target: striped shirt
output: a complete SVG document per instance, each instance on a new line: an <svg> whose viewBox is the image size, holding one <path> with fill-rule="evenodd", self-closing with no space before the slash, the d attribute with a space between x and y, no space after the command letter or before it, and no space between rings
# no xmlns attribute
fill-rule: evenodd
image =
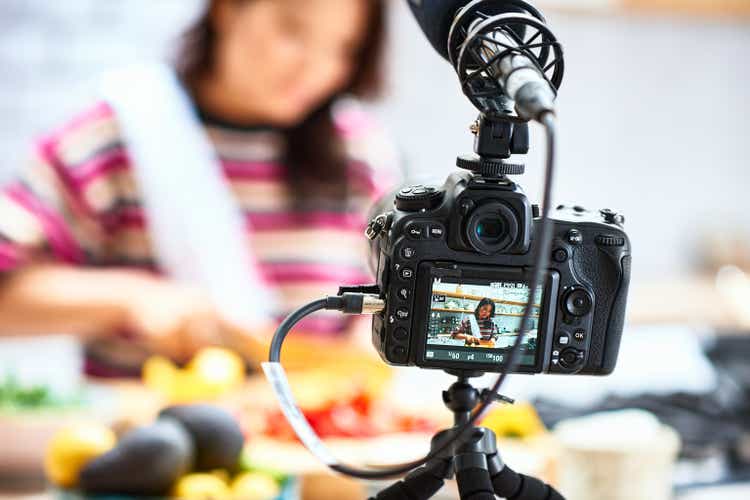
<svg viewBox="0 0 750 500"><path fill-rule="evenodd" d="M485 341L494 340L499 334L497 325L492 320L476 320L480 331L481 339ZM463 334L469 336L474 336L470 319L466 318L461 323L458 329L450 335L454 336L458 334Z"/></svg>
<svg viewBox="0 0 750 500"><path fill-rule="evenodd" d="M276 311L279 319L300 305L327 294L335 293L339 285L369 283L373 278L366 266L366 242L363 235L367 210L374 200L394 186L399 176L379 130L358 107L338 106L333 120L346 148L350 197L346 200L321 200L312 211L294 208L285 178L286 171L281 159L285 148L282 133L269 129L242 129L204 120L206 131L217 152L225 176L248 225L261 275L280 294L282 310ZM123 142L114 112L108 104L100 101L59 129L41 138L36 145L33 160L17 179L5 186L0 194L0 272L8 272L43 258L78 266L129 267L159 271L149 239L148 226L126 146ZM122 336L110 336L87 347L90 374L136 373L146 354ZM346 332L352 320L339 314L322 312L307 319L303 329L321 335L338 335ZM179 189L179 179L175 179L175 189Z"/></svg>

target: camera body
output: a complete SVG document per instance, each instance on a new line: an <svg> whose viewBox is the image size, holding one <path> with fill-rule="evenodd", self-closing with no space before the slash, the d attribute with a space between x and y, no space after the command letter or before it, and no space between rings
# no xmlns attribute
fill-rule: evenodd
<svg viewBox="0 0 750 500"><path fill-rule="evenodd" d="M407 186L375 208L368 234L371 240L371 265L387 307L373 318L372 341L382 358L391 365L414 365L427 368L489 372L499 372L519 332L522 313L528 300L537 231L541 226L537 207L531 204L519 186L504 176L487 176L469 172L452 173L442 186ZM530 330L521 344L520 362L515 372L606 375L614 369L622 333L630 271L630 243L622 227L624 218L611 210L589 211L579 207L559 207L553 211L553 242L549 268L535 298Z"/></svg>

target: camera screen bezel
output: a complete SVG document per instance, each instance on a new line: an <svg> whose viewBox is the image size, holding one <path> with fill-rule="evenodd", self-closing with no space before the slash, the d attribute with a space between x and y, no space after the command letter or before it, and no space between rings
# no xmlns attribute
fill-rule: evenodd
<svg viewBox="0 0 750 500"><path fill-rule="evenodd" d="M501 281L522 281L529 282L532 276L531 269L527 267L489 266L485 265L471 265L452 263L422 262L418 268L416 297L422 298L417 305L417 310L412 325L411 349L414 354L413 361L419 367L489 372L500 372L503 365L488 363L436 360L426 359L428 326L431 311L432 287L435 278L445 278L467 280L480 280L487 283ZM519 365L513 371L517 373L541 373L549 363L554 326L556 321L557 301L559 286L559 272L549 269L545 277L540 312L540 321L537 333L537 346L533 364Z"/></svg>

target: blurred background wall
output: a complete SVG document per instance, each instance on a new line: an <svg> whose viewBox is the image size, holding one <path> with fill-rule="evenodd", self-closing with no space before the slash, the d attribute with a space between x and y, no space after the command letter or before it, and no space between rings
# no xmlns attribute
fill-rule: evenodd
<svg viewBox="0 0 750 500"><path fill-rule="evenodd" d="M566 77L560 92L560 159L555 196L556 202L619 210L625 214L634 249L634 279L639 280L669 279L698 269L706 241L718 239L740 244L750 239L748 135L750 131L750 101L746 91L750 75L750 23L729 17L715 18L708 14L670 14L609 8L612 1L586 0L574 2L539 2L566 51ZM90 97L92 77L102 69L145 57L168 54L170 43L201 7L201 0L2 0L0 10L0 180L6 179L24 163L30 138L62 120ZM375 108L396 138L413 179L443 181L458 153L470 151L473 137L466 130L476 113L460 92L452 69L431 50L408 13L404 1L394 1L392 14L391 79L388 98ZM543 147L539 130L534 130L526 174L521 180L533 200L539 200Z"/></svg>

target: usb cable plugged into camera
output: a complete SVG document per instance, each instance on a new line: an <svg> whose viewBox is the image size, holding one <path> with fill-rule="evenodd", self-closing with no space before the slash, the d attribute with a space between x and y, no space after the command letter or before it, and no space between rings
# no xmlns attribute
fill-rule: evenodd
<svg viewBox="0 0 750 500"><path fill-rule="evenodd" d="M361 479L384 479L408 474L373 498L417 500L431 498L449 478L456 477L461 499L487 500L498 496L513 500L559 500L563 498L555 489L535 478L516 473L501 461L492 431L475 426L491 403L513 401L498 393L509 373L608 374L614 367L620 340L630 269L630 244L620 222L558 208L552 218L556 131L554 102L564 69L562 49L539 11L523 0L434 0L409 4L419 24L435 48L454 66L464 93L481 113L474 127L474 155L459 157L457 164L463 171L450 175L443 186L408 186L376 206L366 231L377 285L340 287L338 295L317 300L296 310L281 323L272 340L268 363L263 365L284 413L302 442L324 463L337 472ZM323 309L373 316L373 344L386 363L444 370L459 379L443 394L444 404L454 413L454 426L435 435L429 453L422 459L391 467L360 469L339 462L316 435L295 403L279 360L284 339L301 318ZM511 155L528 153L529 121L539 122L545 132L546 152L542 209L530 203L520 186L508 176L523 174L523 165L507 163ZM486 372L499 373L491 389L478 390L469 380Z"/></svg>

